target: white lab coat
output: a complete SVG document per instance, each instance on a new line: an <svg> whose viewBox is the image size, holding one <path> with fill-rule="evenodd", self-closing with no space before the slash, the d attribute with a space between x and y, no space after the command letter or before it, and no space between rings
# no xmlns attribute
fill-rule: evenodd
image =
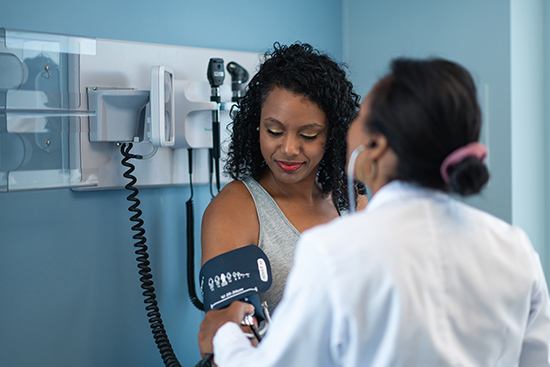
<svg viewBox="0 0 550 367"><path fill-rule="evenodd" d="M219 329L214 339L215 360L220 367L235 366L370 366L374 367L455 366L521 366L530 367L549 366L550 326L550 309L547 287L538 256L524 232L488 214L468 206L438 191L424 189L402 182L390 182L375 195L365 210L305 232L298 246L294 267L289 277L282 301L275 312L270 329L258 347L253 348L235 323L227 323Z"/></svg>

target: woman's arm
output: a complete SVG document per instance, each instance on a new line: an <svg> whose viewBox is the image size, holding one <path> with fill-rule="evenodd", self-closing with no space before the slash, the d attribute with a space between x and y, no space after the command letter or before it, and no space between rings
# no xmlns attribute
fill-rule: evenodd
<svg viewBox="0 0 550 367"><path fill-rule="evenodd" d="M203 215L202 222L201 236L202 256L202 265L211 258L235 249L253 244L258 246L259 230L259 223L254 202L249 192L243 183L239 181L233 181L225 186L207 207Z"/></svg>
<svg viewBox="0 0 550 367"><path fill-rule="evenodd" d="M201 229L201 241L202 253L201 266L209 260L217 256L235 249L251 245L258 245L259 233L259 222L254 202L246 186L241 181L233 181L225 186L220 192L211 202L206 209L203 215ZM249 327L242 327L243 332L250 333ZM251 340L252 345L257 345L257 340Z"/></svg>

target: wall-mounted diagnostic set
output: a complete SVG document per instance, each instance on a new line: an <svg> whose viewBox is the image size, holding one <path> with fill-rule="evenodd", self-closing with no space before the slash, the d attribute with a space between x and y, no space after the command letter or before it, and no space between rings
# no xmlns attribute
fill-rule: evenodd
<svg viewBox="0 0 550 367"><path fill-rule="evenodd" d="M229 114L241 97L248 78L248 70L255 70L259 57L255 53L106 40L86 37L15 30L0 28L0 192L67 187L76 191L125 188L131 192L127 198L131 203L134 237L140 277L156 343L166 366L179 366L165 332L155 298L138 198L138 186L145 187L175 185L191 185L191 197L188 202L188 287L192 302L198 308L204 308L195 294L192 183L209 184L212 191L215 183L218 192L225 178L219 170L228 134ZM231 60L227 65L230 81L226 81L224 60Z"/></svg>

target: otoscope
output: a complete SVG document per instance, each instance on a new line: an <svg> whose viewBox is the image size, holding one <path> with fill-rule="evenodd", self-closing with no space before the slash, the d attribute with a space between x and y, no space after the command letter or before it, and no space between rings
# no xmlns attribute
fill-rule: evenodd
<svg viewBox="0 0 550 367"><path fill-rule="evenodd" d="M207 77L211 87L211 95L210 100L216 102L217 106L216 110L212 111L212 116L213 120L212 127L213 145L211 152L212 160L214 164L217 190L220 191L220 170L219 163L221 151L220 146L220 114L221 102L219 90L219 87L223 84L225 76L224 65L224 60L220 58L211 58L208 65Z"/></svg>
<svg viewBox="0 0 550 367"><path fill-rule="evenodd" d="M231 85L232 93L232 102L237 102L242 96L242 85L248 81L249 75L246 69L237 63L232 61L227 64L227 70L231 76L232 81Z"/></svg>

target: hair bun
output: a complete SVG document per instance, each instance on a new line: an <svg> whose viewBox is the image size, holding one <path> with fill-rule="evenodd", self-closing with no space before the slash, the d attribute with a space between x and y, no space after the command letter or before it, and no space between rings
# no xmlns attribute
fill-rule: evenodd
<svg viewBox="0 0 550 367"><path fill-rule="evenodd" d="M486 165L479 159L473 156L468 156L456 165L449 168L449 186L452 191L462 196L467 196L479 193L483 187L489 180L489 172Z"/></svg>

